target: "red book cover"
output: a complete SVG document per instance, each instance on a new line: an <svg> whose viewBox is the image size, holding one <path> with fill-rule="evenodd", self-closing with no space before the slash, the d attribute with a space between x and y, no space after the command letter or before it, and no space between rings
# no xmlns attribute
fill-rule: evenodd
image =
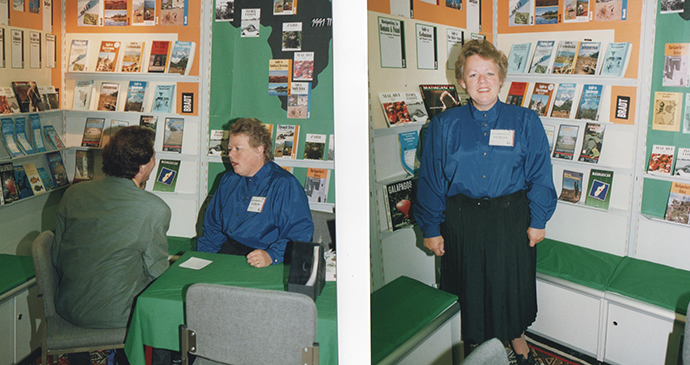
<svg viewBox="0 0 690 365"><path fill-rule="evenodd" d="M170 50L170 41L153 41L152 43L150 55L149 62L148 72L164 73L166 71L166 67L168 63L168 58Z"/></svg>

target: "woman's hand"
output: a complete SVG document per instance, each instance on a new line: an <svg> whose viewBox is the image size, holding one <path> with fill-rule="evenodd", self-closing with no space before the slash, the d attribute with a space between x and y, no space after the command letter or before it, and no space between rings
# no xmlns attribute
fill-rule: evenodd
<svg viewBox="0 0 690 365"><path fill-rule="evenodd" d="M445 252L444 247L444 241L442 236L435 236L437 237L428 238L424 238L424 246L433 252L436 256L440 256L444 255Z"/></svg>
<svg viewBox="0 0 690 365"><path fill-rule="evenodd" d="M529 240L529 246L531 247L535 247L537 243L541 242L545 237L545 229L537 229L530 227L529 227L527 231L528 236Z"/></svg>

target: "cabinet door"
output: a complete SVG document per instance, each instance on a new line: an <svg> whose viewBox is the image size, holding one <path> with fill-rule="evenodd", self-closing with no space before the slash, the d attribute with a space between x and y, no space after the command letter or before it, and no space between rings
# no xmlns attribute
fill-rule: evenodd
<svg viewBox="0 0 690 365"><path fill-rule="evenodd" d="M40 346L40 337L38 331L40 323L40 310L37 299L38 289L35 285L17 294L15 297L16 342L16 356L15 361L18 362L30 355L32 351Z"/></svg>
<svg viewBox="0 0 690 365"><path fill-rule="evenodd" d="M14 298L12 297L0 303L0 365L9 365L13 364L14 354Z"/></svg>

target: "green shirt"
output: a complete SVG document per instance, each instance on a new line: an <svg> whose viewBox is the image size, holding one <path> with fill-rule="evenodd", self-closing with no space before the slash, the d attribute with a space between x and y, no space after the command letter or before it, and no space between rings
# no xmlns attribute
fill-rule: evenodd
<svg viewBox="0 0 690 365"><path fill-rule="evenodd" d="M58 271L59 281L55 299L57 312L64 319L77 326L96 328L115 328L126 327L134 299L145 287L166 270L169 264L167 258L168 248L166 235L171 217L171 210L162 199L137 187L133 180L107 176L101 180L77 183L66 191L58 207L56 235L53 253L53 262Z"/></svg>

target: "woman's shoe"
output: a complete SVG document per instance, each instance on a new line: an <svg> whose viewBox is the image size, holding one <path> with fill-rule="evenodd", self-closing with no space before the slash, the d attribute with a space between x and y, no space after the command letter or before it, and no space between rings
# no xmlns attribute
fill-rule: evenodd
<svg viewBox="0 0 690 365"><path fill-rule="evenodd" d="M537 363L531 351L531 349L526 359L524 356L515 352L515 355L517 362L518 365L537 365Z"/></svg>

